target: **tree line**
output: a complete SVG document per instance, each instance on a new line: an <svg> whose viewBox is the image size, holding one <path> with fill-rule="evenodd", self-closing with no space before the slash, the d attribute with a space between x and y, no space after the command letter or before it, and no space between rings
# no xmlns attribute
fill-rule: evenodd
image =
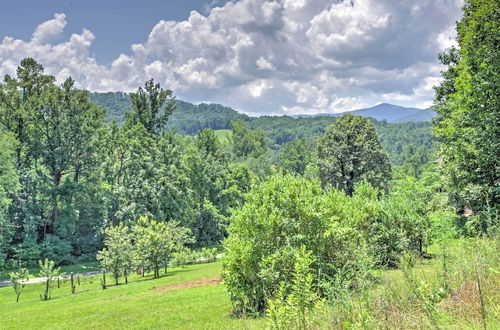
<svg viewBox="0 0 500 330"><path fill-rule="evenodd" d="M213 129L201 129L193 136L180 134L167 127L174 111L182 112L186 104L177 102L172 92L163 88L152 80L148 81L134 93L115 96L119 101L128 96L130 108L121 123L107 121L106 109L94 103L100 96L75 88L75 83L71 77L58 86L54 77L44 73L43 66L29 57L20 62L15 78L6 74L0 88L0 253L1 267L11 267L15 264L33 265L41 258L55 260L57 264L91 261L104 246L106 228L123 224L133 227L141 217L168 223L174 221L191 232L192 240L185 244L192 248L218 246L227 234L228 220L234 209L242 205L246 194L253 185L278 172L287 172L315 176L322 168L328 176L335 174L317 159L320 144L329 144L331 149L339 142L319 137L322 126L291 140L284 139L279 149L273 149L272 129L248 121L246 117L232 116L230 140L221 142ZM364 143L372 143L378 154L363 167L362 172L382 161L387 170L389 161L378 140L373 120L348 117L338 123L355 120L370 134L369 140L357 142L360 154ZM361 175L358 169L345 170L340 176L350 177L344 187L350 187L362 177L382 187L388 179L388 171L378 179ZM287 120L284 116L268 121L278 123L276 132ZM335 124L336 119L312 119ZM345 150L336 150L343 153L350 153L349 146L344 144ZM425 165L427 158L423 157L417 168ZM221 110L224 115L232 111L228 108ZM310 127L297 120L300 127Z"/></svg>

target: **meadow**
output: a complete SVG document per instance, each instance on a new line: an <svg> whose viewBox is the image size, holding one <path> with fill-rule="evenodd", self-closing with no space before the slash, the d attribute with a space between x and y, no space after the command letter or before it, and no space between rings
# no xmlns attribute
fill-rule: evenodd
<svg viewBox="0 0 500 330"><path fill-rule="evenodd" d="M15 302L15 294L11 287L0 288L0 329L52 329L59 328L86 329L160 328L207 329L240 328L253 329L262 328L263 319L237 319L230 316L231 307L223 286L212 281L208 284L190 281L217 276L221 271L221 262L191 265L184 268L176 268L168 269L167 275L162 274L160 279L152 279L152 273L143 277L132 275L128 284L110 285L103 291L100 286L100 276L93 276L82 278L81 285L77 287L76 295L72 295L69 282L64 280L58 290L56 281L52 283L51 301L40 301L39 296L43 290L44 283L27 285L18 303ZM185 287L159 288L179 283L186 283ZM112 283L110 273L107 282Z"/></svg>
<svg viewBox="0 0 500 330"><path fill-rule="evenodd" d="M15 303L15 294L11 287L0 288L0 329L57 329L61 328L84 329L98 328L113 329L133 328L206 329L261 329L270 325L266 318L236 318L231 315L231 305L220 278L223 263L219 262L198 264L168 269L167 275L162 272L160 279L153 279L151 273L144 276L132 275L127 284L109 285L106 290L101 290L100 275L82 278L75 295L71 294L68 280L62 281L59 289L55 280L52 284L51 301L40 301L39 296L43 290L43 284L30 284L26 286L19 303ZM482 328L495 329L500 325L500 294L499 289L500 278L499 245L497 240L475 239L460 239L447 244L446 251L436 244L430 248L428 258L418 260L413 268L377 270L370 275L369 285L356 289L339 290L338 299L309 317L314 328L356 329L369 327L376 328L409 328L478 329ZM479 276L481 291L478 290L476 275ZM108 274L108 283L112 283L111 274ZM443 282L444 275L448 282Z"/></svg>

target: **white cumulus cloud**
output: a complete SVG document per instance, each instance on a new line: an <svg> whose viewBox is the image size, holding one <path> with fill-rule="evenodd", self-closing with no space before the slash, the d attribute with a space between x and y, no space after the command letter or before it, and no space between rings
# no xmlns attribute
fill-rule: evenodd
<svg viewBox="0 0 500 330"><path fill-rule="evenodd" d="M35 27L31 40L21 40L5 36L0 44L0 74L15 74L16 67L23 57L33 57L60 81L71 75L80 87L95 91L133 91L150 78L154 78L180 98L194 102L203 101L219 102L250 113L263 113L283 114L337 112L376 104L380 102L392 102L409 106L429 105L433 96L432 85L438 83L441 67L437 61L437 54L454 44L454 23L459 17L462 0L399 0L241 0L216 7L217 1L210 3L204 15L193 10L186 20L180 22L164 20L157 23L142 43L132 45L129 51L107 64L100 64L89 50L95 37L91 31L85 30L62 41L67 17L63 14L55 14L54 18Z"/></svg>

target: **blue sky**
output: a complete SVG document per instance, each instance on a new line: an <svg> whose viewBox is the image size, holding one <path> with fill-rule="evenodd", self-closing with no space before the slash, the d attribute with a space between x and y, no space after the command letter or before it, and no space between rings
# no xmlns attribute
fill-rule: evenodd
<svg viewBox="0 0 500 330"><path fill-rule="evenodd" d="M80 33L84 27L92 32L97 36L91 48L98 61L104 63L109 63L121 53L129 51L131 44L144 42L152 28L161 20L170 20L181 21L187 19L192 10L205 13L211 5L222 4L228 1L221 0L212 3L206 0L185 0L179 1L157 0L137 0L133 1L127 0L16 0L8 1L7 5L3 4L0 13L0 37L9 36L25 40L31 37L35 26L54 17L54 13L65 13L68 23L61 38L67 37L74 33Z"/></svg>
<svg viewBox="0 0 500 330"><path fill-rule="evenodd" d="M133 91L152 77L165 88L171 89L178 98L196 103L203 102L221 103L251 114L286 114L338 112L372 106L383 102L423 108L432 105L433 86L439 83L441 67L436 56L455 44L455 21L459 19L463 0L222 0L153 1L98 0L17 0L4 3L0 12L0 76L7 74L13 75L21 59L30 56L43 64L47 73L54 75L59 82L72 75L79 87L93 91Z"/></svg>

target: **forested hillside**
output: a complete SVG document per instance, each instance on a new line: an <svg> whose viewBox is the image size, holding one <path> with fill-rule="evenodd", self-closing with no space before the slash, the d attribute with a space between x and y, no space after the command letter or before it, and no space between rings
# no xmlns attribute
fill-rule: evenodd
<svg viewBox="0 0 500 330"><path fill-rule="evenodd" d="M326 127L334 122L338 116L316 116L308 117L272 116L250 117L239 113L231 108L216 104L203 104L195 105L191 103L177 100L175 109L170 117L166 129L174 128L180 134L195 135L207 127L215 130L224 129L231 129L232 122L239 119L245 121L247 126L254 130L263 130L270 147L275 150L280 150L283 145L295 139L314 138L324 133ZM383 148L389 153L392 164L401 165L403 161L416 153L428 160L426 154L432 150L435 139L431 134L431 122L419 122L389 123L385 121L372 120L380 136ZM120 124L125 120L125 112L131 110L130 95L123 93L90 93L90 99L108 110L106 122L115 121Z"/></svg>
<svg viewBox="0 0 500 330"><path fill-rule="evenodd" d="M249 119L246 115L238 113L234 109L217 104L208 104L204 103L197 105L179 100L176 100L176 109L170 117L166 127L167 129L174 128L178 133L190 135L196 135L198 131L201 131L206 128L219 129L230 129L232 121L239 119ZM110 92L106 93L90 93L90 99L94 102L107 110L106 122L110 123L114 121L121 125L125 120L125 113L132 110L132 105L130 99L130 94L118 92Z"/></svg>
<svg viewBox="0 0 500 330"><path fill-rule="evenodd" d="M328 127L341 122L343 117L294 118L285 116L250 118L226 107L203 104L197 106L175 100L171 91L162 89L155 81L149 81L135 93L88 94L75 88L73 79L69 79L59 86L55 84L52 76L44 74L43 67L31 58L22 61L16 78L6 77L7 84L2 86L0 104L2 125L1 132L3 174L2 193L2 236L0 251L7 266L16 261L30 265L40 258L48 258L60 263L95 260L96 253L102 246L107 226L134 223L143 216L178 225L191 233L182 241L189 247L204 247L218 245L227 234L227 222L233 210L244 201L244 196L254 184L281 171L319 176L319 158L315 154ZM391 124L364 118L363 122L372 130L381 153L371 164L377 164L383 157L386 170L392 165L402 165L417 177L430 159L433 139L427 123ZM214 129L230 128L227 140L221 144ZM120 123L109 122L110 118L118 119L127 110ZM364 176L348 179L355 183ZM384 178L382 188L386 187L388 177ZM19 86L25 86L26 93L20 90ZM100 108L92 100L101 103ZM164 229L177 231L174 227Z"/></svg>
<svg viewBox="0 0 500 330"><path fill-rule="evenodd" d="M141 328L204 328L335 329L500 329L500 97L500 1L464 0L463 16L457 23L457 44L438 56L445 68L435 94L433 109L404 108L387 104L332 116L247 116L219 104L193 104L176 99L176 94L151 78L131 93L90 93L71 77L58 81L65 70L56 75L32 57L26 57L0 81L0 328ZM298 103L309 102L305 94L320 108L332 101L307 81L318 79L331 91L352 80L358 93L366 83L384 90L381 99L412 99L400 76L409 75L419 83L413 92L423 98L435 78L415 73L423 67L435 72L437 66L420 62L401 71L391 70L392 79L371 68L360 81L345 73L346 81L315 68L314 78L305 76L296 85L286 71L306 64L288 57L285 70L274 65L275 57L253 59L262 78L276 71L286 77L287 97L294 94ZM351 29L338 28L342 34L326 36L320 28L318 41L346 39L366 22L378 35L397 13L386 7L388 20L373 15L366 5L384 7L381 1L341 1L312 20L318 23L339 12ZM269 7L247 0L213 9L211 18L192 12L189 21L181 26L196 29L216 17L219 24L224 10L264 8L258 24L274 6L294 7L294 16L301 14L306 2L264 1ZM40 24L27 46L42 46L64 22L64 14L57 14L60 24ZM185 83L208 83L203 72L188 75L187 66L211 69L209 62L199 57L172 74L186 76ZM253 87L246 73L237 91L248 91L253 99L274 90L265 81ZM241 62L213 68L213 90L219 81ZM171 65L158 60L143 68L146 73L166 70ZM250 39L237 41L241 58L256 45ZM123 54L109 68L120 72L124 62L137 63ZM157 44L149 42L132 48L136 57ZM269 33L270 27L244 23L244 29ZM431 40L447 44L446 35L424 31ZM369 61L348 55L349 65L365 67ZM81 37L72 35L70 43L84 42L93 35L85 30ZM410 15L429 7L400 4ZM183 58L187 51L177 53L170 39L169 56ZM321 56L332 56L329 66L341 64L329 50ZM366 49L360 39L363 56L377 56ZM21 44L12 38L4 38L4 45ZM160 22L171 32L176 22ZM155 26L150 38L165 33ZM279 55L289 51L270 48L271 54ZM358 104L359 98L345 97L349 104ZM395 59L386 57L384 66Z"/></svg>

